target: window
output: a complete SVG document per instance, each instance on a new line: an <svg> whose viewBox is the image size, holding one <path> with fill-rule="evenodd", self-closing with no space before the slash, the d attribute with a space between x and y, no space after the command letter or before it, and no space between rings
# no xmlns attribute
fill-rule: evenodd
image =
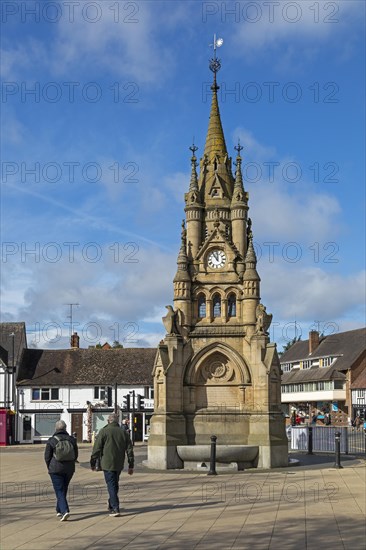
<svg viewBox="0 0 366 550"><path fill-rule="evenodd" d="M236 297L233 293L229 295L228 300L228 317L236 317Z"/></svg>
<svg viewBox="0 0 366 550"><path fill-rule="evenodd" d="M312 366L312 362L309 360L304 360L302 363L302 367L303 369L307 369L311 367Z"/></svg>
<svg viewBox="0 0 366 550"><path fill-rule="evenodd" d="M107 390L105 386L98 386L94 387L94 399L104 401L106 398L107 394Z"/></svg>
<svg viewBox="0 0 366 550"><path fill-rule="evenodd" d="M292 366L292 364L291 363L287 363L282 365L282 371L285 372L289 372L291 370Z"/></svg>
<svg viewBox="0 0 366 550"><path fill-rule="evenodd" d="M39 413L35 414L35 436L45 436L50 437L54 433L55 429L55 424L60 418L60 414L48 412L46 413Z"/></svg>
<svg viewBox="0 0 366 550"><path fill-rule="evenodd" d="M221 298L219 294L215 294L213 297L213 317L216 318L221 316Z"/></svg>
<svg viewBox="0 0 366 550"><path fill-rule="evenodd" d="M322 366L325 367L330 366L332 364L333 360L333 358L331 357L326 357L322 359Z"/></svg>
<svg viewBox="0 0 366 550"><path fill-rule="evenodd" d="M102 401L109 406L112 406L112 387L110 386L97 386L95 387L94 388L94 399L101 401Z"/></svg>
<svg viewBox="0 0 366 550"><path fill-rule="evenodd" d="M40 400L41 401L55 401L59 400L59 388L33 388L32 391L32 400L36 401Z"/></svg>
<svg viewBox="0 0 366 550"><path fill-rule="evenodd" d="M206 317L206 299L205 295L201 294L198 297L198 316L199 318L203 318Z"/></svg>

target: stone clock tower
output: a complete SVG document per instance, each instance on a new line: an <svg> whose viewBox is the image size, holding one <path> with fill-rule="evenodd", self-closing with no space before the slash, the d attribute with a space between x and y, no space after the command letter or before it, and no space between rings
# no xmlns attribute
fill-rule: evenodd
<svg viewBox="0 0 366 550"><path fill-rule="evenodd" d="M284 420L280 408L280 366L275 345L269 342L268 329L272 318L260 302L260 278L257 271L247 193L243 187L241 145L237 146L234 167L226 146L218 105L216 76L220 66L216 52L209 65L214 74L210 118L204 151L198 167L196 155L197 147L192 146L191 177L188 191L185 195L185 220L182 224L181 244L177 260L177 270L174 280L174 308L167 305L167 314L163 319L167 334L158 346L154 369L155 408L151 423L148 451L148 466L160 469L181 468L183 464L176 447L210 444L210 435L216 435L218 445L253 445L259 448L256 466L264 468L286 466L288 462Z"/></svg>

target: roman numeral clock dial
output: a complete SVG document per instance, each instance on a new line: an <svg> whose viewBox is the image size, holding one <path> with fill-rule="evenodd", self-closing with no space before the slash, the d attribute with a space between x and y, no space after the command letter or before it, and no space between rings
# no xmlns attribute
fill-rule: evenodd
<svg viewBox="0 0 366 550"><path fill-rule="evenodd" d="M226 262L226 258L225 253L221 250L212 250L208 256L208 266L213 269L218 269L223 268Z"/></svg>

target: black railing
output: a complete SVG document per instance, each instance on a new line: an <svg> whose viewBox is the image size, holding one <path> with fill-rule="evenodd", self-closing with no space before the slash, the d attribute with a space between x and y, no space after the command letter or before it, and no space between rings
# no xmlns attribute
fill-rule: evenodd
<svg viewBox="0 0 366 550"><path fill-rule="evenodd" d="M290 446L291 450L298 450L310 452L335 452L335 432L340 432L340 452L344 454L366 455L366 434L363 428L357 431L355 428L349 427L317 426L295 426L291 428L291 435Z"/></svg>

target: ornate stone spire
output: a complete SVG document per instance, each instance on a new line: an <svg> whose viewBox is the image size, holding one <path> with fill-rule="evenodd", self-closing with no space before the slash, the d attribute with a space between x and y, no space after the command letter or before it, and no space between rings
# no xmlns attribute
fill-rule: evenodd
<svg viewBox="0 0 366 550"><path fill-rule="evenodd" d="M178 266L177 271L173 280L174 284L174 300L183 298L187 298L189 294L189 287L191 279L188 270L187 243L187 232L184 219L182 223L181 244L177 260L177 264Z"/></svg>
<svg viewBox="0 0 366 550"><path fill-rule="evenodd" d="M242 174L241 168L242 158L240 153L243 148L240 144L240 140L239 139L238 144L235 148L237 152L236 163L236 167L235 180L233 192L232 203L241 203L245 202L246 194L244 190Z"/></svg>
<svg viewBox="0 0 366 550"><path fill-rule="evenodd" d="M197 192L198 194L198 182L197 169L196 171L197 165L197 159L194 153L198 150L198 146L197 148L194 144L189 148L192 152L191 163L191 179L190 181L189 192Z"/></svg>
<svg viewBox="0 0 366 550"><path fill-rule="evenodd" d="M211 89L213 93L212 96L211 108L209 122L204 151L204 156L206 156L208 162L213 162L217 155L223 161L228 155L220 115L217 94L219 87L216 80L216 75L217 69L214 73L214 80ZM211 71L212 69L210 65Z"/></svg>
<svg viewBox="0 0 366 550"><path fill-rule="evenodd" d="M187 255L187 232L185 226L185 220L182 221L181 241L181 245L177 260L178 268L183 270L187 268L187 264L188 260Z"/></svg>
<svg viewBox="0 0 366 550"><path fill-rule="evenodd" d="M255 269L257 262L256 254L254 249L253 242L253 236L251 231L249 231L248 236L248 247L247 252L245 258L245 264L247 268L251 269Z"/></svg>

